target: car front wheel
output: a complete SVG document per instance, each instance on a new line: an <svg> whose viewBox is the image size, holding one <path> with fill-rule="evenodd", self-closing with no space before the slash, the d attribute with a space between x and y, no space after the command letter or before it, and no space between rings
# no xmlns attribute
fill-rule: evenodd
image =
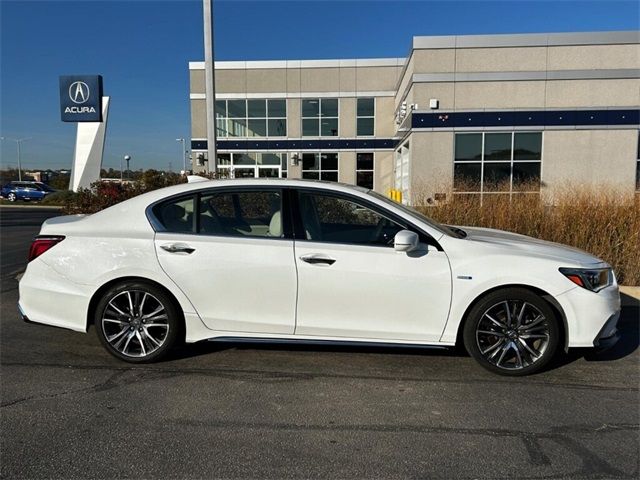
<svg viewBox="0 0 640 480"><path fill-rule="evenodd" d="M511 288L493 292L482 299L471 309L464 327L463 336L466 349L483 367L495 373L514 376L528 375L539 371L545 367L557 352L560 341L560 330L556 316L553 310L545 300L529 290L518 288Z"/></svg>
<svg viewBox="0 0 640 480"><path fill-rule="evenodd" d="M112 287L104 293L96 308L94 322L99 339L108 352L122 360L133 363L143 363L157 360L165 356L178 339L181 323L181 318L174 304L166 293L153 285L140 282L125 282Z"/></svg>
<svg viewBox="0 0 640 480"><path fill-rule="evenodd" d="M17 199L16 194L12 192L7 195L7 197L8 201L13 202L15 202Z"/></svg>

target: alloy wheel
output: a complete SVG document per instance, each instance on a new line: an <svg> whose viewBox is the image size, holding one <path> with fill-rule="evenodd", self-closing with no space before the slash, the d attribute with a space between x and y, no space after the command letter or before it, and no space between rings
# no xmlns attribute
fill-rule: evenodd
<svg viewBox="0 0 640 480"><path fill-rule="evenodd" d="M105 339L111 347L123 355L130 357L146 357L162 347L168 337L170 328L168 314L165 307L160 300L150 293L142 290L124 290L117 294L108 301L101 317L101 324Z"/></svg>
<svg viewBox="0 0 640 480"><path fill-rule="evenodd" d="M485 311L477 324L475 335L478 349L486 361L498 368L508 370L518 370L531 366L542 358L550 342L550 334L549 319L533 304L523 300L506 300L495 304Z"/></svg>
<svg viewBox="0 0 640 480"><path fill-rule="evenodd" d="M16 197L15 193L12 192L8 194L7 199L11 202L15 202L17 198Z"/></svg>

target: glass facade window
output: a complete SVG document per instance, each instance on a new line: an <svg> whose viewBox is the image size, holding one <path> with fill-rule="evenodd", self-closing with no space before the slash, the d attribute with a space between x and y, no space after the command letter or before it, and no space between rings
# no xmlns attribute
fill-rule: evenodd
<svg viewBox="0 0 640 480"><path fill-rule="evenodd" d="M361 187L370 189L374 189L374 153L370 152L366 153L357 153L356 166L356 184Z"/></svg>
<svg viewBox="0 0 640 480"><path fill-rule="evenodd" d="M218 153L218 171L221 178L287 178L287 154L283 152L247 152L245 153Z"/></svg>
<svg viewBox="0 0 640 480"><path fill-rule="evenodd" d="M302 99L302 137L323 137L338 136L339 126L339 112L338 99L332 98L324 98L320 99Z"/></svg>
<svg viewBox="0 0 640 480"><path fill-rule="evenodd" d="M486 133L459 133L455 135L454 172L454 190L458 193L472 194L526 192L538 192L540 187L540 178L542 154L542 132L488 132Z"/></svg>
<svg viewBox="0 0 640 480"><path fill-rule="evenodd" d="M215 100L217 136L221 138L230 137L287 137L287 114L286 99L251 99L249 100Z"/></svg>
<svg viewBox="0 0 640 480"><path fill-rule="evenodd" d="M338 182L338 153L302 153L302 178Z"/></svg>
<svg viewBox="0 0 640 480"><path fill-rule="evenodd" d="M357 136L373 136L375 128L375 98L357 98Z"/></svg>

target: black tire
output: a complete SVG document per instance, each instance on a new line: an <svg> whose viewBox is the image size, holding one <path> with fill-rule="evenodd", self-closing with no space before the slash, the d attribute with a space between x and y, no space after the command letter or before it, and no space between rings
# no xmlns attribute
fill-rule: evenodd
<svg viewBox="0 0 640 480"><path fill-rule="evenodd" d="M107 351L117 358L132 363L147 363L156 361L165 356L178 341L183 330L182 318L171 297L161 289L151 284L139 281L127 281L114 285L105 292L95 308L94 323L98 337ZM154 316L144 319L161 307L162 311ZM131 315L129 304L133 304L135 315ZM126 346L118 341L125 342L130 339ZM142 310L138 307L142 302ZM119 348L124 346L124 352Z"/></svg>
<svg viewBox="0 0 640 480"><path fill-rule="evenodd" d="M464 345L470 355L484 368L494 373L510 376L523 376L538 372L545 368L557 353L560 343L561 332L558 318L552 308L543 298L524 288L507 288L492 292L476 303L467 316L463 330Z"/></svg>

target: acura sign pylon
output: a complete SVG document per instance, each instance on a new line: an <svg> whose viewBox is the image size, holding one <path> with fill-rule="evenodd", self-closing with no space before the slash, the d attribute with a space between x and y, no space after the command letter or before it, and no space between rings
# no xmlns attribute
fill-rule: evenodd
<svg viewBox="0 0 640 480"><path fill-rule="evenodd" d="M109 97L103 97L102 84L102 77L98 75L72 75L60 77L60 95L61 117L62 121L77 123L77 131L71 175L70 190L77 191L81 188L88 188L94 182L99 180L103 154L109 103Z"/></svg>

